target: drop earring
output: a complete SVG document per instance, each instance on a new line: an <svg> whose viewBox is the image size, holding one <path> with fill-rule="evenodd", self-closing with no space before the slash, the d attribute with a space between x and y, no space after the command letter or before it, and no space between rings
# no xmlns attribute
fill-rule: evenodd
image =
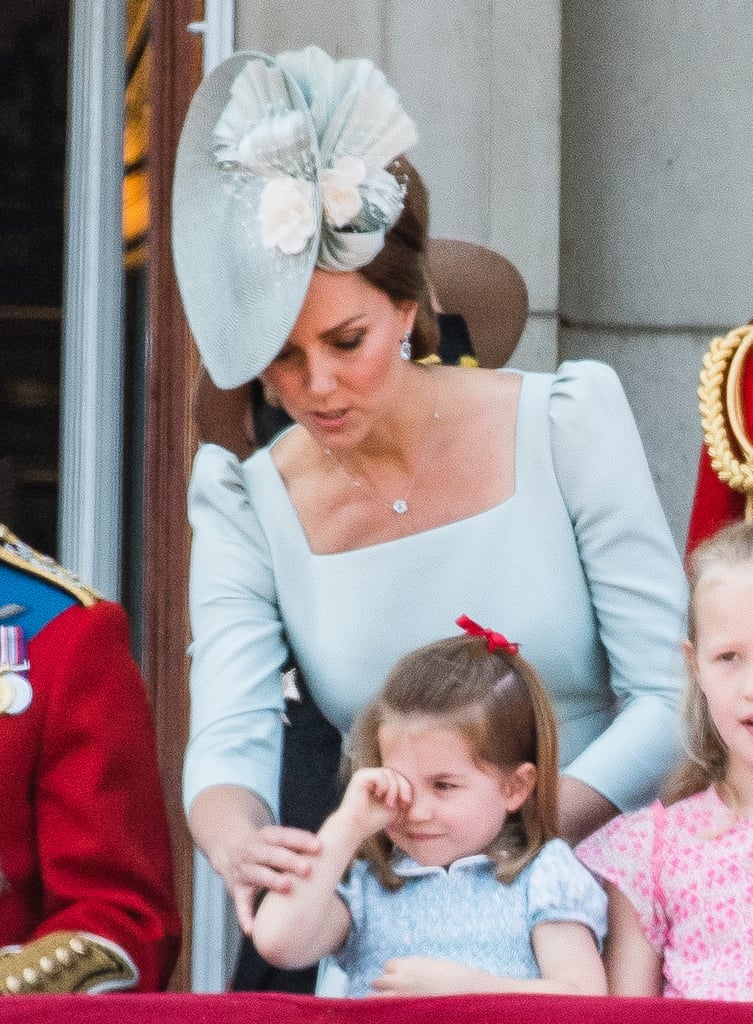
<svg viewBox="0 0 753 1024"><path fill-rule="evenodd" d="M402 360L409 361L412 355L411 334L410 330L407 329L400 343L400 357Z"/></svg>

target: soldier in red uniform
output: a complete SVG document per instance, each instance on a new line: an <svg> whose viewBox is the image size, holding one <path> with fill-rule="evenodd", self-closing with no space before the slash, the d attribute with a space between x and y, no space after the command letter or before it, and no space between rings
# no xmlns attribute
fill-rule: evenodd
<svg viewBox="0 0 753 1024"><path fill-rule="evenodd" d="M171 854L148 701L141 675L130 653L128 624L122 607L104 600L54 563L23 545L0 525L0 776L3 780L2 823L0 827L0 993L109 991L122 989L155 990L165 987L177 957L181 926L173 891Z"/></svg>

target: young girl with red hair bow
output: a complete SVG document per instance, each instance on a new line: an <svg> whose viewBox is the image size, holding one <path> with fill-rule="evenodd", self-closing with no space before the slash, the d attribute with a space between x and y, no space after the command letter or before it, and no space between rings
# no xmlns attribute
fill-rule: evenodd
<svg viewBox="0 0 753 1024"><path fill-rule="evenodd" d="M415 995L516 991L604 994L606 983L598 948L605 931L605 895L557 834L557 733L551 705L537 674L503 635L480 627L464 616L457 621L467 633L423 647L399 660L379 695L356 720L350 743L350 780L339 808L326 820L319 833L321 848L308 876L292 878L287 891L266 893L256 915L253 938L262 955L277 966L300 968L332 953L347 976L347 995Z"/></svg>

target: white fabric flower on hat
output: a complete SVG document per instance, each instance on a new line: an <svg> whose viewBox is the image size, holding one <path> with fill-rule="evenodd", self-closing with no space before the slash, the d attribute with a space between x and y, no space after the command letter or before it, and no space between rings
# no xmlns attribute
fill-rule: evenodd
<svg viewBox="0 0 753 1024"><path fill-rule="evenodd" d="M279 248L285 255L295 255L302 252L310 238L314 235L317 225L312 202L313 185L305 179L289 176L279 176L269 180L261 191L259 203L258 215L261 227L261 237L263 245L268 248Z"/></svg>
<svg viewBox="0 0 753 1024"><path fill-rule="evenodd" d="M343 156L334 161L333 166L322 170L320 177L322 204L326 220L336 228L341 228L356 217L362 209L363 201L359 187L366 179L367 169L363 160L354 156Z"/></svg>

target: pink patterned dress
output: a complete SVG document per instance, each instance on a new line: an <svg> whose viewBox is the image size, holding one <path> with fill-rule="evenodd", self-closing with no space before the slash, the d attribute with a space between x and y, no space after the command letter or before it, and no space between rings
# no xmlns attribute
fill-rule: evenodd
<svg viewBox="0 0 753 1024"><path fill-rule="evenodd" d="M665 996L736 1001L753 1000L753 820L735 818L713 787L666 808L658 802L640 811L619 816L576 847L576 856L597 875L615 885L633 904L648 942L663 956L664 992Z"/></svg>

